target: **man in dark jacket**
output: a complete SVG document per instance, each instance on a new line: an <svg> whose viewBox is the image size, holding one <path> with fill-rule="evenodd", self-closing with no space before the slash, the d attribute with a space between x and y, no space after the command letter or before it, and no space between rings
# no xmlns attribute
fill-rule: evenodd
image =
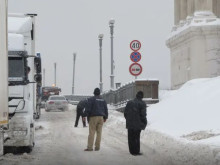
<svg viewBox="0 0 220 165"><path fill-rule="evenodd" d="M146 111L146 104L143 100L142 102L143 94L143 93L144 92L140 91L136 93L136 98L128 102L125 108L124 115L124 116L126 120L126 127L128 130L128 142L129 150L132 155L142 155L142 153L140 153L140 136L141 130L144 130L147 124Z"/></svg>
<svg viewBox="0 0 220 165"><path fill-rule="evenodd" d="M86 107L86 112L88 118L89 116L89 129L88 144L86 149L84 150L87 151L93 151L94 136L96 132L95 148L95 151L99 151L100 150L100 146L102 130L103 123L107 120L108 116L108 110L106 101L100 96L100 90L99 88L95 88L94 92L94 96L88 99L88 103Z"/></svg>
<svg viewBox="0 0 220 165"><path fill-rule="evenodd" d="M86 122L84 114L83 116L84 113L83 112L85 109L87 102L87 100L81 100L77 105L76 116L75 127L79 126L78 125L78 123L80 116L82 117L83 127L86 127Z"/></svg>

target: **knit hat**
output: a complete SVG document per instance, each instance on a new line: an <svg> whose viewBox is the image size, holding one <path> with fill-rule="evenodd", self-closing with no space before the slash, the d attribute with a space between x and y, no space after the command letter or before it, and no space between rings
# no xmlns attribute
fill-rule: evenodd
<svg viewBox="0 0 220 165"><path fill-rule="evenodd" d="M93 94L97 96L98 95L100 95L100 89L99 88L95 88Z"/></svg>
<svg viewBox="0 0 220 165"><path fill-rule="evenodd" d="M144 95L144 93L142 91L138 91L136 95L137 98L142 99Z"/></svg>

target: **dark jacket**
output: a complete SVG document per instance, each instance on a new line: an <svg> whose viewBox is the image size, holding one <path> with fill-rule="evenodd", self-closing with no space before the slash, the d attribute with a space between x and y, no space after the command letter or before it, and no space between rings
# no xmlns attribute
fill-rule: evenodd
<svg viewBox="0 0 220 165"><path fill-rule="evenodd" d="M135 98L134 100L129 101L126 105L124 113L124 116L126 120L126 128L129 129L140 130L144 130L147 124L147 119L146 114L147 116L146 109L146 103L144 102L140 99Z"/></svg>
<svg viewBox="0 0 220 165"><path fill-rule="evenodd" d="M78 114L83 115L84 114L83 111L84 110L86 106L88 101L86 100L81 100L77 105L77 113L80 113Z"/></svg>
<svg viewBox="0 0 220 165"><path fill-rule="evenodd" d="M94 97L90 97L88 100L88 104L87 104L85 113L86 113L88 117L95 116L103 116L104 119L107 119L108 117L108 110L106 101L102 98L100 97L102 96L92 96Z"/></svg>

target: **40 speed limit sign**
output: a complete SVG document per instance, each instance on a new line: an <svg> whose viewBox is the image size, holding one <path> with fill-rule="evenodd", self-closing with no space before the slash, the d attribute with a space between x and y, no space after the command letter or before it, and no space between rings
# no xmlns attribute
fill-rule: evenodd
<svg viewBox="0 0 220 165"><path fill-rule="evenodd" d="M142 66L138 63L132 63L129 68L129 72L134 76L137 76L141 74L142 72Z"/></svg>
<svg viewBox="0 0 220 165"><path fill-rule="evenodd" d="M136 51L140 50L141 46L141 45L140 41L136 40L134 40L130 43L130 47L133 51L137 52Z"/></svg>

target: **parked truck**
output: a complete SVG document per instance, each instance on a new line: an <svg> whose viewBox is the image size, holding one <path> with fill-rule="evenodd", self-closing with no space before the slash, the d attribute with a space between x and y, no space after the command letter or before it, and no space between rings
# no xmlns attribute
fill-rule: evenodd
<svg viewBox="0 0 220 165"><path fill-rule="evenodd" d="M34 140L35 128L35 122L34 118L37 112L37 85L41 83L41 61L40 57L35 55L35 20L36 14L9 14L8 21L8 63L9 73L8 77L9 93L8 101L9 107L9 121L8 128L6 132L5 140L4 145L7 148L13 147L14 148L19 148L21 147L27 151L25 152L30 152L35 144Z"/></svg>
<svg viewBox="0 0 220 165"><path fill-rule="evenodd" d="M8 123L8 67L7 44L7 0L0 0L0 156L3 155L3 147L4 135L3 126L7 125Z"/></svg>

